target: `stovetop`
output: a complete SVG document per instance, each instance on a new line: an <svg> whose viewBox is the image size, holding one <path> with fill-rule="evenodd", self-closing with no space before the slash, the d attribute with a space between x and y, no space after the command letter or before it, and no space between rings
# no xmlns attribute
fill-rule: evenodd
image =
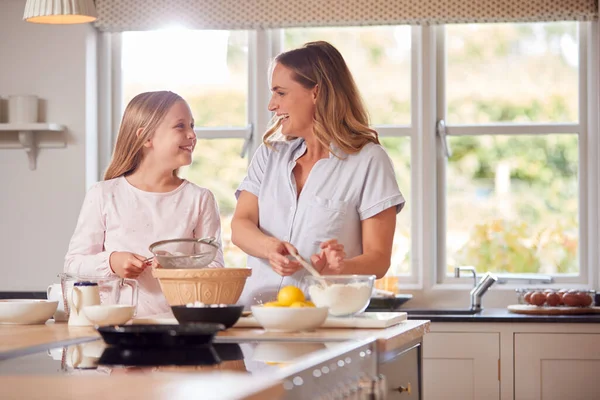
<svg viewBox="0 0 600 400"><path fill-rule="evenodd" d="M257 341L219 342L217 338L211 345L193 347L143 348L130 348L126 349L107 346L103 340L99 339L61 347L56 347L37 353L24 355L6 360L0 361L0 375L97 375L169 372L212 372L216 370L245 372L249 373L262 372L283 367L292 364L308 355L327 349L342 346L341 342L289 342L283 341L273 342Z"/></svg>

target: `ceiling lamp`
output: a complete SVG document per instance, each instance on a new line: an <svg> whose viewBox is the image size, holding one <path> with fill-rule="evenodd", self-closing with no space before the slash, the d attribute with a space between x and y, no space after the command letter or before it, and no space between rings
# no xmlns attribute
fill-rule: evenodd
<svg viewBox="0 0 600 400"><path fill-rule="evenodd" d="M97 15L94 0L27 0L23 18L26 22L45 24L75 24L91 22L97 20Z"/></svg>

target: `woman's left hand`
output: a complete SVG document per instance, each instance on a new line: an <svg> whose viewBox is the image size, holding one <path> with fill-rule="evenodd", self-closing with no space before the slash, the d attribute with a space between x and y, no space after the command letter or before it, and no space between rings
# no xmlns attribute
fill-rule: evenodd
<svg viewBox="0 0 600 400"><path fill-rule="evenodd" d="M320 254L315 254L311 257L311 261L314 267L321 273L329 272L334 274L338 274L344 269L344 260L346 257L343 244L339 244L335 238L326 242L322 242L320 246L321 250Z"/></svg>

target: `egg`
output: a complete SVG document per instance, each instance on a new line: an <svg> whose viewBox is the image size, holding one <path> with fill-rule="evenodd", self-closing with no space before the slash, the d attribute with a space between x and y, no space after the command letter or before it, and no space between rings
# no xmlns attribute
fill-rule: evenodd
<svg viewBox="0 0 600 400"><path fill-rule="evenodd" d="M588 307L592 304L593 300L591 296L588 293L584 292L580 292L578 296L579 296L579 301L580 305L584 307Z"/></svg>
<svg viewBox="0 0 600 400"><path fill-rule="evenodd" d="M531 292L527 292L524 297L524 301L528 304L532 304L531 301L531 296L532 296L534 292L530 291Z"/></svg>
<svg viewBox="0 0 600 400"><path fill-rule="evenodd" d="M566 289L562 289L557 292L560 298L560 304L558 305L564 305L563 298L564 294L568 292L568 290Z"/></svg>
<svg viewBox="0 0 600 400"><path fill-rule="evenodd" d="M564 304L570 307L575 307L580 306L580 299L578 294L576 293L570 293L570 292L564 294L563 299Z"/></svg>
<svg viewBox="0 0 600 400"><path fill-rule="evenodd" d="M546 297L546 302L548 306L554 307L558 306L561 302L561 298L560 298L559 294L555 293L548 293Z"/></svg>
<svg viewBox="0 0 600 400"><path fill-rule="evenodd" d="M543 306L546 301L546 294L541 292L537 292L533 293L530 299L531 300L531 304L538 306Z"/></svg>

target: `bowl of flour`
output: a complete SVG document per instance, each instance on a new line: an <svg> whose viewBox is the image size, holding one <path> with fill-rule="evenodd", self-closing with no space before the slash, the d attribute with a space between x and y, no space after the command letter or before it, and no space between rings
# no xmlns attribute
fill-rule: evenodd
<svg viewBox="0 0 600 400"><path fill-rule="evenodd" d="M339 317L349 317L357 315L363 312L369 304L373 289L375 279L375 275L326 275L321 277L309 276L304 277L310 298L317 307L329 307L329 315Z"/></svg>

